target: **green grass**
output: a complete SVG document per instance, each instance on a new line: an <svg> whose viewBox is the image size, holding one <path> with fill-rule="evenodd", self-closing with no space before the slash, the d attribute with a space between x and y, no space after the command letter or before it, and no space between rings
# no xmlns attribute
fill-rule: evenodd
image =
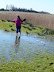
<svg viewBox="0 0 54 72"><path fill-rule="evenodd" d="M33 57L30 61L22 60L21 62L17 61L10 62L8 63L6 62L0 63L0 72L54 72L54 57L53 56L54 54L48 54L50 53L46 54L46 53L38 57ZM38 53L37 55L39 55Z"/></svg>
<svg viewBox="0 0 54 72"><path fill-rule="evenodd" d="M11 25L14 30L15 28L15 27L14 23L8 22L9 21L4 22L0 21L0 29L7 30L11 31L11 27L10 27Z"/></svg>
<svg viewBox="0 0 54 72"><path fill-rule="evenodd" d="M37 34L35 33L39 34L38 33L42 34L42 31L46 29L44 28L43 26L41 30L37 25L34 30L34 26L30 26L29 24L24 24L26 25L22 24L22 27L21 29L23 32L27 32L26 31L30 33L34 33Z"/></svg>
<svg viewBox="0 0 54 72"><path fill-rule="evenodd" d="M43 35L41 36L46 35L50 34L50 35L54 34L54 30L48 29L43 27L35 26L31 25L33 24L27 23L22 23L21 31L31 33L37 33L39 35ZM16 31L15 27L15 23L14 23L7 21L0 20L0 29L3 29L8 32L11 31ZM43 32L44 30L44 34Z"/></svg>

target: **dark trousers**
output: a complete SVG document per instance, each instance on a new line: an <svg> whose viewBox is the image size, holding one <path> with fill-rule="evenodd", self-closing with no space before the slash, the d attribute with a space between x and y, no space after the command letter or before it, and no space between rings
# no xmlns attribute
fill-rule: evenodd
<svg viewBox="0 0 54 72"><path fill-rule="evenodd" d="M16 26L16 33L21 32L21 26Z"/></svg>

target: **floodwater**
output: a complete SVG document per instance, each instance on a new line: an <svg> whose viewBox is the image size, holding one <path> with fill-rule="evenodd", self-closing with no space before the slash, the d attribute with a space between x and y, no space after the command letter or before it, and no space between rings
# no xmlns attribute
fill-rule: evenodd
<svg viewBox="0 0 54 72"><path fill-rule="evenodd" d="M54 36L39 36L35 34L30 34L28 35L24 33L21 34L21 36L20 41L18 38L16 41L16 33L14 32L6 32L2 30L0 30L0 61L3 59L4 60L8 60L6 61L11 60L19 60L20 61L24 59L28 59L26 60L30 59L38 54L43 54L44 52L48 52L53 53L54 51ZM6 59L4 59L4 58L5 58Z"/></svg>

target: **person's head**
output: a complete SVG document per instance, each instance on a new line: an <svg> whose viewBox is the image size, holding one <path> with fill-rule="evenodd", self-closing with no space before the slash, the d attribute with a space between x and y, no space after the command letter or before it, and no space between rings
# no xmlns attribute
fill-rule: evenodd
<svg viewBox="0 0 54 72"><path fill-rule="evenodd" d="M18 19L20 19L20 16L17 16Z"/></svg>

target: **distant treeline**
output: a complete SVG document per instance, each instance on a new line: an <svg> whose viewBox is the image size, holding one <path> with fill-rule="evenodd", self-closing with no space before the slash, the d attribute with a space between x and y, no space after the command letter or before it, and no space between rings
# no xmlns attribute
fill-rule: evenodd
<svg viewBox="0 0 54 72"><path fill-rule="evenodd" d="M28 9L22 8L18 8L6 9L2 8L1 10L0 8L0 11L17 11L24 12L28 12L39 13L46 14L50 14L50 13L42 11L39 12L31 9L30 10Z"/></svg>

